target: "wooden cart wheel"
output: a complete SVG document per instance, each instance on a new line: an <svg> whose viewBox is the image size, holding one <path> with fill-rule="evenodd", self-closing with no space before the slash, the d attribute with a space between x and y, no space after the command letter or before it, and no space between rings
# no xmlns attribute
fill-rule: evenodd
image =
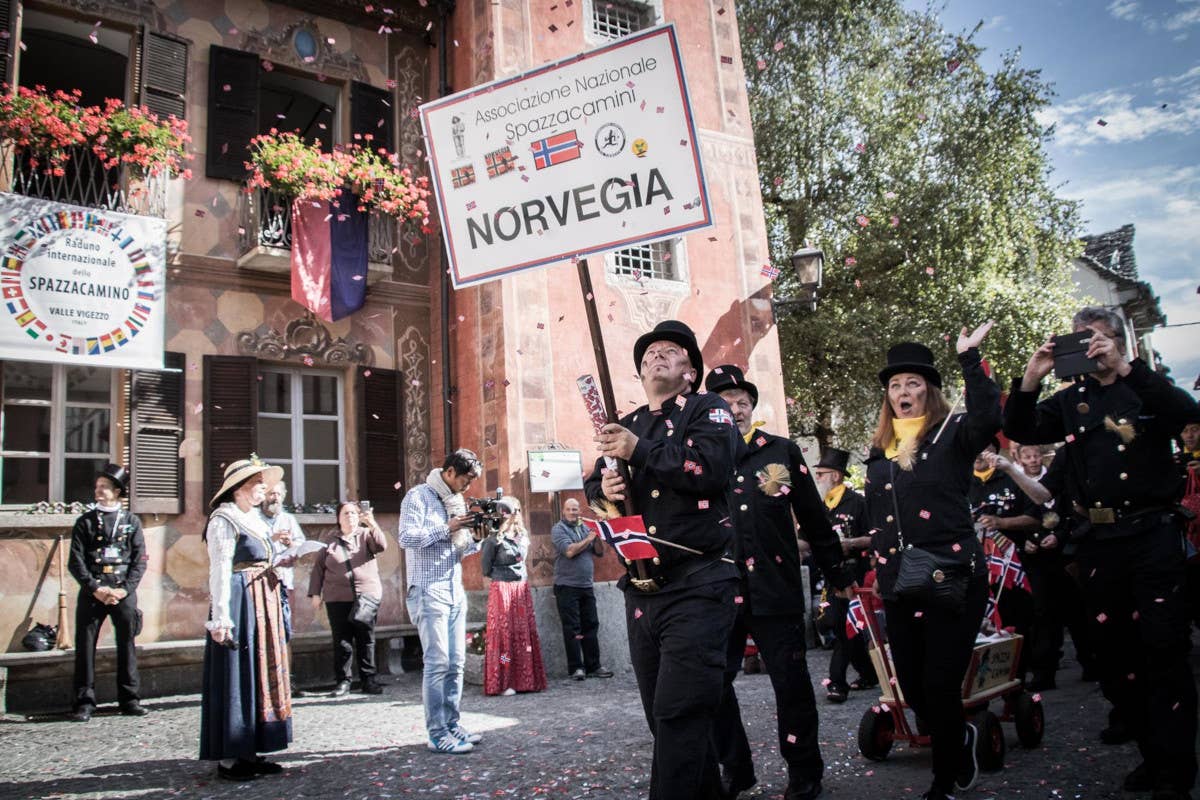
<svg viewBox="0 0 1200 800"><path fill-rule="evenodd" d="M999 771L1003 766L1006 749L1006 745L1003 728L997 716L990 711L984 709L977 714L973 720L978 732L976 747L978 763L981 770L987 772Z"/></svg>
<svg viewBox="0 0 1200 800"><path fill-rule="evenodd" d="M861 754L870 760L879 761L886 759L892 746L895 723L891 713L880 708L870 708L865 711L860 723L858 733L858 742Z"/></svg>
<svg viewBox="0 0 1200 800"><path fill-rule="evenodd" d="M1013 715L1017 737L1021 745L1029 750L1039 746L1044 734L1044 709L1042 704L1036 701L1028 694L1023 692L1013 701Z"/></svg>

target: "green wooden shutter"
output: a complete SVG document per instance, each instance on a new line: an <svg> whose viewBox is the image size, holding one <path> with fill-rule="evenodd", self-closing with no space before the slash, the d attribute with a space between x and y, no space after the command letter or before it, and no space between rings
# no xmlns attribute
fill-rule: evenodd
<svg viewBox="0 0 1200 800"><path fill-rule="evenodd" d="M254 357L205 355L203 359L204 378L204 406L202 410L204 425L204 502L206 506L223 482L225 468L228 464L248 457L257 448L258 362Z"/></svg>
<svg viewBox="0 0 1200 800"><path fill-rule="evenodd" d="M259 59L257 55L214 45L210 47L210 59L206 148L206 177L239 181L245 179L249 142L258 133Z"/></svg>
<svg viewBox="0 0 1200 800"><path fill-rule="evenodd" d="M166 352L164 356L165 371L131 371L129 404L130 446L128 461L131 474L130 507L136 513L180 514L183 510L183 463L178 455L184 432L184 371L186 359L183 353Z"/></svg>
<svg viewBox="0 0 1200 800"><path fill-rule="evenodd" d="M172 115L179 119L185 119L187 109L188 43L182 39L150 31L142 27L141 42L136 64L138 102L162 118Z"/></svg>
<svg viewBox="0 0 1200 800"><path fill-rule="evenodd" d="M394 151L394 116L391 104L391 95L388 91L357 81L351 83L351 95L350 99L351 111L351 134L372 134L374 148L382 147L390 151Z"/></svg>
<svg viewBox="0 0 1200 800"><path fill-rule="evenodd" d="M0 40L0 83L13 83L15 72L14 63L17 32L16 18L18 6L17 0L0 0L0 33L6 34Z"/></svg>

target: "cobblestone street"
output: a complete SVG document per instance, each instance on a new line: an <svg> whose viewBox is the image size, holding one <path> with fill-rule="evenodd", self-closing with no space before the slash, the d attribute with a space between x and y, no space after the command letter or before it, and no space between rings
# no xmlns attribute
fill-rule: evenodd
<svg viewBox="0 0 1200 800"><path fill-rule="evenodd" d="M486 698L478 687L467 687L463 703L465 726L486 736L474 753L460 756L436 755L425 750L418 673L389 678L383 697L301 698L295 702L295 744L279 757L287 768L283 775L239 785L217 781L211 764L196 761L199 714L198 695L149 700L150 715L142 719L120 717L110 708L88 724L73 724L58 717L28 720L9 718L0 724L0 798L264 798L491 798L645 798L651 745L631 675L580 683L556 678L542 694ZM1123 775L1138 763L1134 746L1104 747L1096 737L1104 711L1096 685L1081 683L1073 661L1060 674L1060 689L1045 693L1047 734L1040 750L1021 750L1011 726L1005 725L1009 749L1004 771L983 775L970 797L1088 799L1135 797L1118 790ZM826 763L825 798L914 798L928 787L928 753L897 744L887 762L869 762L858 753L856 735L859 718L876 697L858 693L842 706L827 705L818 682L825 675L828 652L811 652L809 663L818 684L822 748ZM770 685L766 675L740 676L737 684L756 762L761 798L780 798L787 782L774 743L774 723Z"/></svg>

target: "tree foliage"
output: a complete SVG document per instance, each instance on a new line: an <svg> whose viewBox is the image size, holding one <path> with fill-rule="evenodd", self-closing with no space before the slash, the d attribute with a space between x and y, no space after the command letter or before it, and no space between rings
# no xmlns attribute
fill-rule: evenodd
<svg viewBox="0 0 1200 800"><path fill-rule="evenodd" d="M909 11L897 0L745 0L738 12L772 258L781 267L806 239L826 253L825 279L817 312L780 313L779 329L792 432L854 449L867 441L882 397L877 377L889 344L911 339L933 348L951 395L961 381L952 346L961 327L996 319L983 351L1002 379L1019 374L1031 350L1049 334L1063 331L1074 305L1070 295L1069 259L1079 252L1077 207L1054 193L1045 146L1052 132L1039 126L1034 114L1049 103L1052 93L1037 71L1021 67L1017 54L1005 54L994 73L981 68L973 31L957 34L943 32L935 13ZM786 267L775 288L778 297L796 293L795 281Z"/></svg>

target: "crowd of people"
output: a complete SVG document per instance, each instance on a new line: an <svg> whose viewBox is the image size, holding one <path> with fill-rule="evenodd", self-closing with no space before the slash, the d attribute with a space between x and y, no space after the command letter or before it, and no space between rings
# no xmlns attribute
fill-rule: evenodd
<svg viewBox="0 0 1200 800"><path fill-rule="evenodd" d="M827 448L811 470L797 444L755 421L759 390L736 364L721 364L707 374L694 333L680 321L664 321L638 339L632 356L648 401L595 435L599 458L585 481L586 500L598 517L639 517L655 555L620 560L630 660L653 743L650 800L732 799L758 783L734 685L750 636L775 693L778 747L789 777L784 800L813 800L823 792L816 695L806 659L807 614L830 617L835 638L824 695L833 704L879 684L866 636L854 634L852 599L881 610L897 687L931 746L931 781L923 800L951 800L977 781L977 730L963 706L963 682L981 634L1024 636L1017 672L1029 692L1055 689L1068 630L1084 680L1097 680L1110 707L1104 743L1136 742L1143 761L1129 772L1122 789L1153 792L1153 800L1189 799L1196 775L1197 692L1189 661L1191 624L1200 620L1200 528L1189 508L1200 507L1200 415L1195 400L1127 351L1123 319L1107 309L1088 307L1074 317L1092 365L1043 400L1038 392L1054 365L1054 339L1038 348L1004 398L980 354L992 324L962 330L955 345L962 395L947 398L934 352L909 341L888 348L879 374L881 397L877 427L860 467L847 450ZM244 781L283 769L265 757L292 741L291 572L305 534L285 510L282 470L254 457L228 465L204 534L211 565L199 757L218 762L219 777ZM484 692L491 696L539 691L548 685L527 571L530 537L518 497L501 497L490 525L467 506L466 491L484 470L473 452L460 448L403 497L397 542L405 552L406 607L423 647L422 701L430 751L449 754L471 753L483 738L461 725L468 600L462 579L463 559L476 553L488 586ZM111 615L117 632L122 713L141 714L133 641L140 619L134 595L145 561L140 522L120 508L127 473L111 464L96 476L96 507L79 519L73 536L71 570L80 584L74 720L88 721L95 706L92 659L99 623ZM338 506L338 530L317 550L307 591L315 611L323 602L332 637L336 697L350 692L356 663L363 694L378 694L373 627L384 592L377 558L390 544L366 502ZM550 536L556 556L553 584L570 678L612 677L600 659L594 568L608 550L576 498L569 498ZM807 562L826 585L820 609L812 609L802 570Z"/></svg>

